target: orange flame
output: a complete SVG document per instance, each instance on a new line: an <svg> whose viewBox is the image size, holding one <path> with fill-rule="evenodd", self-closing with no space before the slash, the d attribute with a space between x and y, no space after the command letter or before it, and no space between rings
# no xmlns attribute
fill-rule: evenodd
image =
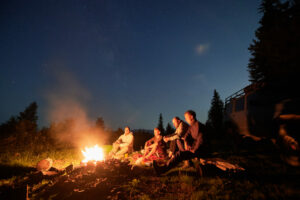
<svg viewBox="0 0 300 200"><path fill-rule="evenodd" d="M81 161L84 163L86 163L90 161L94 161L95 162L104 160L104 156L103 149L97 145L96 145L93 147L88 148L86 146L85 149L81 151L84 156L84 160Z"/></svg>

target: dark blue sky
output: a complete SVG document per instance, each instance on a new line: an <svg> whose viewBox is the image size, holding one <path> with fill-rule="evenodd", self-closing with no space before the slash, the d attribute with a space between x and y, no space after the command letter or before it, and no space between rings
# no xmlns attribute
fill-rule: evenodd
<svg viewBox="0 0 300 200"><path fill-rule="evenodd" d="M55 100L71 99L81 105L90 120L94 120L99 116L103 117L106 125L114 129L128 124L134 129L139 128L152 129L157 125L159 113L163 113L164 123L170 122L173 116L183 117L183 113L188 109L195 110L200 121L205 122L212 97L215 88L223 100L231 94L249 84L247 66L250 54L247 49L252 40L260 18L258 11L260 0L242 1L238 0L186 1L165 0L143 1L114 1L82 0L58 1L50 0L38 1L0 1L0 86L1 92L0 123L5 122L11 115L16 115L34 100L39 104L39 126L50 123L49 110L53 109L52 97L56 95Z"/></svg>

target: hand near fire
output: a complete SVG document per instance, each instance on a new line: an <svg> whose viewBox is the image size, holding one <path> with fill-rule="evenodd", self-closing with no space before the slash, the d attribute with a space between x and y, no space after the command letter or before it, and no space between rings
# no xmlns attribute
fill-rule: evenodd
<svg viewBox="0 0 300 200"><path fill-rule="evenodd" d="M164 136L163 139L165 143L166 141L166 143L170 140L168 138Z"/></svg>

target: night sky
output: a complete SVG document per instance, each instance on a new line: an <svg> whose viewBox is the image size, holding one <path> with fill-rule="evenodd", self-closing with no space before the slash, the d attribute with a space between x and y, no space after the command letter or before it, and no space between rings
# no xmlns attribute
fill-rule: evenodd
<svg viewBox="0 0 300 200"><path fill-rule="evenodd" d="M228 96L249 84L247 66L250 55L248 48L253 39L261 15L257 12L261 0L211 0L184 1L150 0L123 1L77 0L67 1L59 0L15 1L5 0L0 2L0 100L0 124L25 109L31 102L36 101L38 105L39 127L50 124L49 113L53 107L53 97L57 101L72 100L82 107L91 121L103 116L106 126L114 129L128 125L135 129L152 129L157 125L159 114L162 113L165 125L175 116L182 117L187 108L195 110L200 121L206 122L214 88L218 91L223 100ZM69 115L77 115L70 108Z"/></svg>

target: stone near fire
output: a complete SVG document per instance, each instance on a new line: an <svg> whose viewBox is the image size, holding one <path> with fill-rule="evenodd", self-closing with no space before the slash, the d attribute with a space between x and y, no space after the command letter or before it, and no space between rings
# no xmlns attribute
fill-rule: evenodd
<svg viewBox="0 0 300 200"><path fill-rule="evenodd" d="M37 163L36 167L38 171L44 171L44 172L49 170L52 166L53 162L53 160L49 158L42 160Z"/></svg>

